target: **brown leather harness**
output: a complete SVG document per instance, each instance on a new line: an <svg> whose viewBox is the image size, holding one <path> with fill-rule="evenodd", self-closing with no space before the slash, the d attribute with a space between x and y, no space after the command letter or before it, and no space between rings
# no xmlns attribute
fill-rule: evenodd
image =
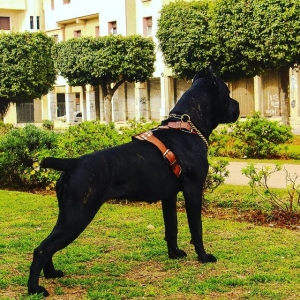
<svg viewBox="0 0 300 300"><path fill-rule="evenodd" d="M153 131L156 130L173 129L182 130L182 131L199 135L199 130L196 129L190 121L186 122L182 121L174 121L172 122L168 122L168 124L159 126L152 130L150 130L140 134L134 136L134 138L140 140L144 140L152 143L153 144L160 150L164 157L171 167L174 174L178 177L180 176L182 169L178 162L177 162L175 154L169 149L157 138L153 135ZM208 144L206 140L200 132L200 137L204 140L208 148Z"/></svg>

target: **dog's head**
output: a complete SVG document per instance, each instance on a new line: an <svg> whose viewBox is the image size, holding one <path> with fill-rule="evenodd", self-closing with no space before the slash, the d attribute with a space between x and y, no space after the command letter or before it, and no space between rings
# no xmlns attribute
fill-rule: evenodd
<svg viewBox="0 0 300 300"><path fill-rule="evenodd" d="M213 74L211 67L207 70L203 70L199 72L194 76L191 88L184 93L171 112L171 113L180 115L185 114L189 115L192 121L196 126L199 129L204 132L207 137L215 127L216 128L219 124L226 123L231 123L236 121L239 116L239 103L230 97L230 92L225 82Z"/></svg>

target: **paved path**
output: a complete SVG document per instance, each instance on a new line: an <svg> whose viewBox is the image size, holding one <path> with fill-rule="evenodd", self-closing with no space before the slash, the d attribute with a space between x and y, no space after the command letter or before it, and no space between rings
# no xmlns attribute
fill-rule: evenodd
<svg viewBox="0 0 300 300"><path fill-rule="evenodd" d="M230 172L229 177L226 178L225 181L226 184L241 185L248 185L249 180L246 176L242 174L241 170L249 164L246 162L230 162L227 168ZM276 172L272 174L268 182L270 187L285 188L286 186L286 173L282 170ZM300 184L300 165L286 164L282 165L291 175L297 174L298 176L297 181L296 179L296 184ZM276 165L269 163L254 163L255 167L260 169L264 166L271 166L272 168Z"/></svg>

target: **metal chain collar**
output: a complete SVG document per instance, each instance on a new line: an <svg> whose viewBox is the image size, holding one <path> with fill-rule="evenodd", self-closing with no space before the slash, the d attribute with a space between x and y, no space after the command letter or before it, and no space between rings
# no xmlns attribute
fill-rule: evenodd
<svg viewBox="0 0 300 300"><path fill-rule="evenodd" d="M169 117L170 118L176 118L181 120L181 122L188 122L192 129L195 130L199 137L203 140L207 147L208 150L209 146L209 145L207 140L200 131L200 130L197 129L195 125L191 122L190 117L188 114L178 115L174 114L170 114Z"/></svg>

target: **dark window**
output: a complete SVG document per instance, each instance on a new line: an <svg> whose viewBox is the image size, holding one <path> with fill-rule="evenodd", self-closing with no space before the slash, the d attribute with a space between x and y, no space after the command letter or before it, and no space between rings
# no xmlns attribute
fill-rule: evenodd
<svg viewBox="0 0 300 300"><path fill-rule="evenodd" d="M57 96L57 115L58 117L66 115L65 102L65 94L63 93L58 93Z"/></svg>
<svg viewBox="0 0 300 300"><path fill-rule="evenodd" d="M109 33L113 34L117 34L117 22L115 21L111 21L113 22L109 22L108 25L108 29Z"/></svg>
<svg viewBox="0 0 300 300"><path fill-rule="evenodd" d="M38 15L36 18L36 25L37 27L35 28L40 29L40 18Z"/></svg>
<svg viewBox="0 0 300 300"><path fill-rule="evenodd" d="M80 93L75 93L75 97L76 111L80 111Z"/></svg>
<svg viewBox="0 0 300 300"><path fill-rule="evenodd" d="M34 121L34 104L32 99L31 101L21 102L22 103L18 102L17 105L17 123L33 123Z"/></svg>
<svg viewBox="0 0 300 300"><path fill-rule="evenodd" d="M96 26L95 29L95 35L96 37L99 36L99 26Z"/></svg>
<svg viewBox="0 0 300 300"><path fill-rule="evenodd" d="M30 29L34 29L34 25L33 16L30 16Z"/></svg>
<svg viewBox="0 0 300 300"><path fill-rule="evenodd" d="M143 19L143 28L144 36L152 36L152 17L147 17Z"/></svg>
<svg viewBox="0 0 300 300"><path fill-rule="evenodd" d="M57 34L51 36L54 38L55 42L58 42L59 40L59 38Z"/></svg>
<svg viewBox="0 0 300 300"><path fill-rule="evenodd" d="M10 30L10 17L2 17L1 15L0 20L0 30Z"/></svg>
<svg viewBox="0 0 300 300"><path fill-rule="evenodd" d="M74 31L74 37L77 38L81 37L81 30L78 30Z"/></svg>

